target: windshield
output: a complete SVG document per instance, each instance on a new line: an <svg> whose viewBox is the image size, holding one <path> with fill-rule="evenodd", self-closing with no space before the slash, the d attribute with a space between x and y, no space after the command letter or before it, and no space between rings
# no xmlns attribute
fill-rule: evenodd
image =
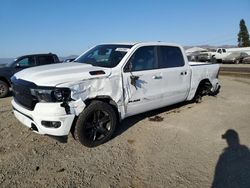
<svg viewBox="0 0 250 188"><path fill-rule="evenodd" d="M15 64L17 59L13 60L15 61L10 62L5 65L7 67L11 67Z"/></svg>
<svg viewBox="0 0 250 188"><path fill-rule="evenodd" d="M128 51L132 46L130 45L100 45L95 47L89 51L77 58L74 62L84 63L94 65L92 66L96 66L112 68L118 65L119 63Z"/></svg>

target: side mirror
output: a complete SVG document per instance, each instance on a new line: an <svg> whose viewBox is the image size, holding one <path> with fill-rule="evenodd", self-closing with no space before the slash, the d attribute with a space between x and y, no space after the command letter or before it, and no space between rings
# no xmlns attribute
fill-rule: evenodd
<svg viewBox="0 0 250 188"><path fill-rule="evenodd" d="M130 60L126 66L124 71L127 72L131 72L133 67L132 63L131 62Z"/></svg>
<svg viewBox="0 0 250 188"><path fill-rule="evenodd" d="M128 68L131 73L133 66L131 60L128 65Z"/></svg>
<svg viewBox="0 0 250 188"><path fill-rule="evenodd" d="M20 68L20 64L18 62L15 67L18 68Z"/></svg>

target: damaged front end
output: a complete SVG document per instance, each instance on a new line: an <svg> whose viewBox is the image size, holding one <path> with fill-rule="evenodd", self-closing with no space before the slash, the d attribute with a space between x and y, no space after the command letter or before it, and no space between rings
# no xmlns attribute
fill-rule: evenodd
<svg viewBox="0 0 250 188"><path fill-rule="evenodd" d="M44 103L48 103L61 102L61 107L65 108L65 110L66 114L70 114L70 107L68 103L68 102L72 100L71 97L71 90L68 88L63 88L45 87L38 87L30 89L31 91L31 95L38 101L36 102Z"/></svg>
<svg viewBox="0 0 250 188"><path fill-rule="evenodd" d="M122 81L121 77L119 73L115 74L111 74L110 71L108 74L100 75L96 75L87 79L82 80L77 82L70 82L58 85L57 87L65 87L69 88L71 92L71 96L69 100L64 101L61 105L64 107L66 111L77 116L85 109L86 105L86 101L105 99L109 100L109 101L113 106L117 107L118 112L122 118L124 116L123 103L123 96Z"/></svg>
<svg viewBox="0 0 250 188"><path fill-rule="evenodd" d="M39 86L32 82L14 78L12 79L13 97L12 104L14 113L17 119L29 128L36 133L59 137L68 135L71 129L75 119L79 114L83 112L87 105L92 100L100 99L100 97L106 97L110 99L108 102L117 108L117 110L120 116L124 116L123 103L122 79L118 72L112 75L110 69L106 69L104 74L93 75L90 74L83 79L78 81L68 81L51 86Z"/></svg>

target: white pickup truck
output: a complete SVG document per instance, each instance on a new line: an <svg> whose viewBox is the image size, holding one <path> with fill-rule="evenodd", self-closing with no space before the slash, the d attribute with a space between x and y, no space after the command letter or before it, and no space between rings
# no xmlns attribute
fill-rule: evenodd
<svg viewBox="0 0 250 188"><path fill-rule="evenodd" d="M15 74L12 78L13 98L12 103L14 114L18 120L35 132L42 134L57 136L67 136L71 130L76 140L80 141L84 146L93 147L99 145L110 139L119 121L129 116L185 101L188 101L206 94L216 95L219 91L220 87L218 83L219 65L215 64L188 62L182 46L160 42L149 42L147 43L127 43L105 44L99 45L92 48L80 56L72 63L67 63L43 66L27 69Z"/></svg>
<svg viewBox="0 0 250 188"><path fill-rule="evenodd" d="M229 48L227 49L223 48L219 48L215 51L217 52L210 52L212 59L213 59L220 63L224 61L225 58L233 52L244 52L250 55L250 47L241 47L239 48Z"/></svg>

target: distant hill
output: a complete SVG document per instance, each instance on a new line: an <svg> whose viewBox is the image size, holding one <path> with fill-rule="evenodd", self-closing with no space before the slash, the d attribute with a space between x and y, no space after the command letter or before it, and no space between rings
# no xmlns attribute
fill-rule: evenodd
<svg viewBox="0 0 250 188"><path fill-rule="evenodd" d="M204 48L209 49L225 48L237 48L237 46L235 45L223 45L219 46L205 45L196 45L196 47ZM184 46L184 48L185 50L191 48L195 46Z"/></svg>
<svg viewBox="0 0 250 188"><path fill-rule="evenodd" d="M14 61L14 58L0 58L0 64L10 63L10 62Z"/></svg>

